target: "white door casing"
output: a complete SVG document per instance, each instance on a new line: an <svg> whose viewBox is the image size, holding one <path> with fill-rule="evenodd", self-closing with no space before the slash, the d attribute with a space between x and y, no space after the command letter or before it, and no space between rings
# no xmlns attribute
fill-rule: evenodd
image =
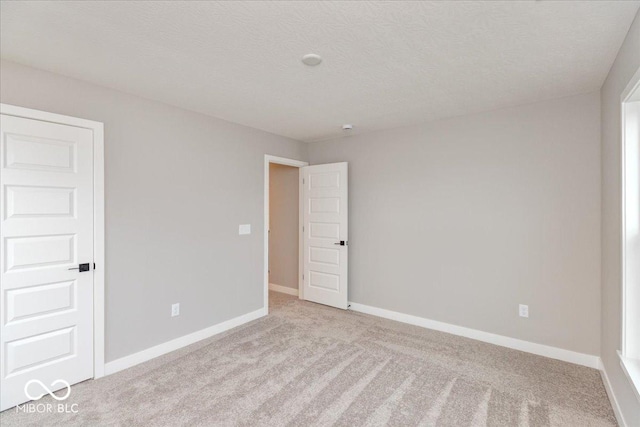
<svg viewBox="0 0 640 427"><path fill-rule="evenodd" d="M33 378L53 390L61 388L62 384L52 385L59 379L71 384L94 377L94 338L93 334L94 288L94 230L93 133L89 129L2 114L0 125L0 208L2 219L0 254L0 349L1 411L29 400L23 387ZM35 396L47 392L34 383L29 393ZM90 271L71 270L82 263L89 263Z"/></svg>
<svg viewBox="0 0 640 427"><path fill-rule="evenodd" d="M303 209L303 277L304 299L342 309L348 309L348 162L302 167L303 185L302 197Z"/></svg>

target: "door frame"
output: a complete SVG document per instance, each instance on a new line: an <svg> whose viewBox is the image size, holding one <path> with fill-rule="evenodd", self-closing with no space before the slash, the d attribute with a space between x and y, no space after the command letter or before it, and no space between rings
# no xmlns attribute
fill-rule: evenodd
<svg viewBox="0 0 640 427"><path fill-rule="evenodd" d="M105 215L104 172L104 123L37 110L6 104L0 102L0 113L6 115L77 127L93 131L93 188L94 192L93 209L93 229L94 245L93 250L94 256L93 261L96 265L97 269L92 270L94 275L93 328L93 378L96 379L104 376L105 354L105 255Z"/></svg>
<svg viewBox="0 0 640 427"><path fill-rule="evenodd" d="M263 248L264 258L263 262L264 266L264 304L263 308L265 316L269 311L269 230L270 208L269 204L270 176L270 164L278 164L300 168L310 165L308 162L265 154L264 159L264 250ZM299 241L298 280L298 297L303 300L302 272L303 252L303 235L300 228L302 223L303 214L302 207L302 199L301 170L299 176L299 231L298 229Z"/></svg>

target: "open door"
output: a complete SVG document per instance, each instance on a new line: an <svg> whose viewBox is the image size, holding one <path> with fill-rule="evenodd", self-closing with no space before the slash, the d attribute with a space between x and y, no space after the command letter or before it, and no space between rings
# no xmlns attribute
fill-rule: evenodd
<svg viewBox="0 0 640 427"><path fill-rule="evenodd" d="M348 307L348 195L348 163L337 163L301 167L303 191L302 198L303 220L303 299L343 309Z"/></svg>

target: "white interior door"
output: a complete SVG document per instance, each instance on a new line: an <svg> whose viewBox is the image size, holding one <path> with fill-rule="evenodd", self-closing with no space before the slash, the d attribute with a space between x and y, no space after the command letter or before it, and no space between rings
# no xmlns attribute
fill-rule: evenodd
<svg viewBox="0 0 640 427"><path fill-rule="evenodd" d="M303 299L343 309L348 308L348 282L347 278L348 266L348 163L339 163L309 166L301 168L303 177L303 285Z"/></svg>
<svg viewBox="0 0 640 427"><path fill-rule="evenodd" d="M32 380L38 380L29 384L28 394L35 397L46 393L42 385L54 391L66 386L60 380L72 384L93 377L93 132L86 129L17 117L2 115L0 119L0 189L1 228L0 263L1 274L0 299L0 374L1 390L0 411L30 400L24 386Z"/></svg>

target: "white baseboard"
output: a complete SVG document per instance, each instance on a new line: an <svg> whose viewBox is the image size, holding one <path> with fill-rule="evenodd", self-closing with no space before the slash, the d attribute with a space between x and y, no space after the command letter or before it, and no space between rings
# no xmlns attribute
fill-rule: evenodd
<svg viewBox="0 0 640 427"><path fill-rule="evenodd" d="M109 375L134 366L165 354L226 331L264 316L268 313L264 307L257 310L237 317L187 335L172 340L105 364L105 375Z"/></svg>
<svg viewBox="0 0 640 427"><path fill-rule="evenodd" d="M452 334L534 354L564 361L585 366L596 369L600 368L599 356L575 352L570 350L563 349L504 336L455 325L420 317L356 303L350 302L350 308L355 311L405 323Z"/></svg>
<svg viewBox="0 0 640 427"><path fill-rule="evenodd" d="M601 367L600 371L603 382L617 421L621 427L627 427L627 425L615 395L608 376L601 359L599 357Z"/></svg>
<svg viewBox="0 0 640 427"><path fill-rule="evenodd" d="M299 292L298 289L283 286L271 283L269 283L269 290L273 291L287 294L291 295L298 296Z"/></svg>

